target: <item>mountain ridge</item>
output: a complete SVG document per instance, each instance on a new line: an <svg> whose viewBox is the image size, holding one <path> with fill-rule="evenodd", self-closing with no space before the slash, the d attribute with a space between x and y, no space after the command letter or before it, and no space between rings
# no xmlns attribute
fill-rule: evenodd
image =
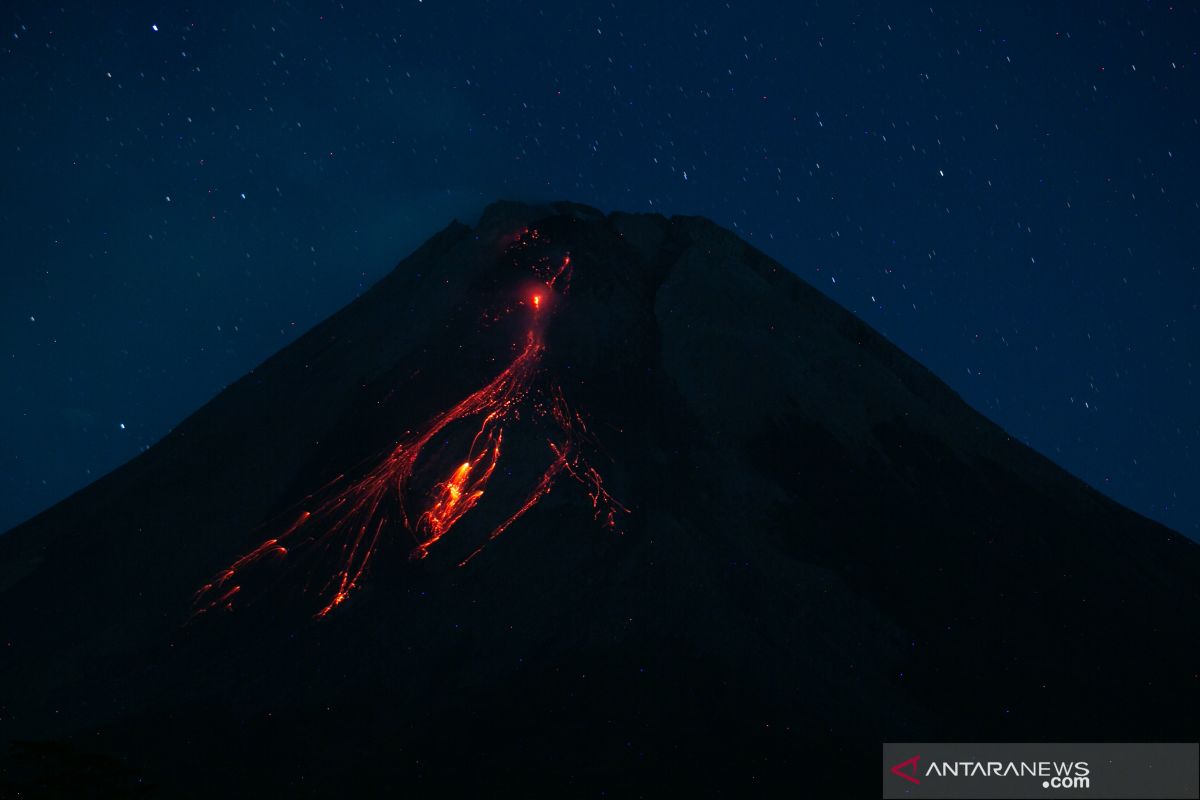
<svg viewBox="0 0 1200 800"><path fill-rule="evenodd" d="M539 779L574 790L691 784L707 791L785 781L812 754L851 764L886 740L1086 738L1194 735L1183 709L1194 708L1200 550L1188 539L1121 507L1010 436L869 326L738 237L701 218L599 212L583 205L492 204L475 227L450 223L361 296L227 388L142 455L0 539L0 629L10 633L0 686L23 686L22 697L0 691L0 736L98 744L162 782L175 772L195 776L206 756L247 769L246 787L296 784L297 753L322 743L345 759L321 772L326 789L350 771L368 792L395 778L428 790L484 779L456 776L456 735L511 788ZM288 524L314 491L342 471L351 482L444 410L495 379L517 355L531 314L546 345L537 373L552 378L595 437L594 469L628 513L620 530L597 526L590 485L566 474L498 539L488 537L526 498L550 456L535 432L536 403L512 423L504 461L476 507L415 561L397 522L361 584L319 622L287 565L269 568L262 592L219 619L186 624L195 591ZM547 309L530 300L534 269L571 262L570 291L536 288ZM448 426L413 472L444 470L461 434ZM253 764L231 750L281 742L277 764ZM422 767L373 761L371 751L419 755ZM403 494L421 508L433 485ZM185 733L153 737L167 719ZM294 732L261 715L290 717ZM345 754L340 734L363 749ZM181 741L204 743L186 755ZM562 762L540 774L540 760Z"/></svg>

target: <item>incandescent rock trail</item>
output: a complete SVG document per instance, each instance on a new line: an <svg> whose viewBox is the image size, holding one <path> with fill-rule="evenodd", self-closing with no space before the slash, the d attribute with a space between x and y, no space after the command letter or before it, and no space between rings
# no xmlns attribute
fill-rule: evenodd
<svg viewBox="0 0 1200 800"><path fill-rule="evenodd" d="M505 433L521 420L551 420L553 430L545 437L551 460L523 503L492 530L487 539L459 564L463 566L550 492L563 472L586 487L597 516L610 529L615 528L617 511L628 511L605 490L602 474L589 462L583 448L590 438L585 417L570 407L557 375L546 375L541 363L546 350L546 318L566 300L572 271L569 253L552 260L539 251L553 244L536 229L522 229L504 251L503 260L511 259L515 268L509 281L519 288L522 274L534 274L542 283L521 294L511 288L500 295L504 308L484 313L491 323L513 316L523 317L524 342L512 344L516 355L499 374L400 442L361 477L347 485L344 471L306 500L316 511L303 510L293 524L231 563L198 591L195 601L197 615L214 610L232 611L242 592L245 574L272 560L288 559L293 541L303 548L333 551L331 572L319 593L323 604L315 616L323 617L340 604L360 585L385 533L409 534L414 542L409 558L422 558L464 516L478 504L500 462ZM446 435L451 425L475 419L474 434L463 441L463 460L418 503L425 509L416 517L408 513L410 485L433 439ZM545 435L534 430L533 438Z"/></svg>

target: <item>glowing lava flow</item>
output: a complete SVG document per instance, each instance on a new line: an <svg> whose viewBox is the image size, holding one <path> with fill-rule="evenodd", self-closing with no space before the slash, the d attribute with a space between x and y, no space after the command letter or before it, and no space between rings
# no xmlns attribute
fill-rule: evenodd
<svg viewBox="0 0 1200 800"><path fill-rule="evenodd" d="M583 485L592 502L597 520L610 528L616 528L616 515L627 510L608 493L599 472L589 464L583 452L584 444L595 444L581 415L569 408L559 385L537 380L545 347L537 317L547 299L540 291L529 298L534 317L523 347L509 365L491 381L432 419L420 432L400 442L382 461L348 486L302 513L291 526L232 563L196 593L194 607L198 614L217 609L232 609L232 600L243 590L242 575L271 558L287 558L290 544L334 552L337 565L321 590L320 618L345 601L362 580L384 534L398 524L413 535L416 544L409 557L420 559L479 503L501 457L506 428L525 410L552 422L556 432L547 440L551 461L522 505L489 533L483 544L458 565L465 565L545 497L564 473ZM408 487L424 449L452 423L478 417L480 421L465 456L444 480L436 484L422 512L411 521L405 506ZM535 271L550 290L564 293L572 275L569 255L556 265L536 264Z"/></svg>

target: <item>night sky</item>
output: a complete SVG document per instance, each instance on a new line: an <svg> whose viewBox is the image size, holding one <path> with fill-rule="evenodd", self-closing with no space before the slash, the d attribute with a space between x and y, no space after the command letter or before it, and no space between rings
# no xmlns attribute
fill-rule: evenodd
<svg viewBox="0 0 1200 800"><path fill-rule="evenodd" d="M455 216L472 224L492 199L568 199L612 210L704 215L734 230L880 330L1008 431L1114 498L1195 538L1200 538L1200 269L1200 13L1192 3L940 3L935 4L570 2L263 3L234 12L225 4L101 3L59 7L18 0L3 10L0 149L5 157L0 213L0 531L60 500L145 449L225 386L349 301Z"/></svg>

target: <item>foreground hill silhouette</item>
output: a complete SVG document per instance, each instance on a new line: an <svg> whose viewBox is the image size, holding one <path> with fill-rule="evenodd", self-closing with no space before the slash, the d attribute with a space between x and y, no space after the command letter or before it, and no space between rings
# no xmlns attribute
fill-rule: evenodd
<svg viewBox="0 0 1200 800"><path fill-rule="evenodd" d="M580 205L496 203L474 228L453 222L368 292L214 398L143 455L0 539L0 738L12 748L0 763L0 791L30 796L288 797L455 796L874 795L881 741L1170 741L1196 738L1200 547L1114 503L1010 437L868 326L731 233L704 219L600 212Z"/></svg>

